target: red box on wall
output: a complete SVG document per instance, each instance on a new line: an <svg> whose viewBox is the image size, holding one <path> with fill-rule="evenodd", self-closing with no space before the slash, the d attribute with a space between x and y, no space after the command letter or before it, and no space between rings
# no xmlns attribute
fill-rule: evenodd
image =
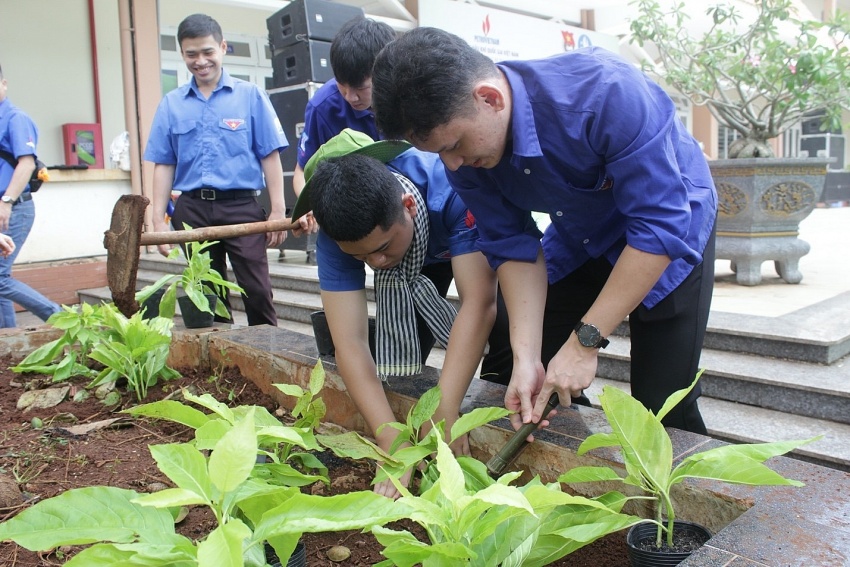
<svg viewBox="0 0 850 567"><path fill-rule="evenodd" d="M104 161L101 125L97 123L68 123L62 125L65 160L65 165L86 165L90 168L104 169Z"/></svg>

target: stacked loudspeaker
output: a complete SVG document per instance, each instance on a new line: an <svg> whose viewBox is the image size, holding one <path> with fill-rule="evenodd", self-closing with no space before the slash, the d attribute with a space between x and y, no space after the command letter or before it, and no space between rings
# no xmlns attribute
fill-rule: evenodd
<svg viewBox="0 0 850 567"><path fill-rule="evenodd" d="M297 148L304 123L304 115L307 102L321 85L333 78L330 60L330 46L333 39L342 26L351 19L365 16L362 8L325 0L294 0L267 19L273 71L273 88L267 91L290 146L280 155L284 173L284 197L288 208L294 207L296 197L292 185L292 177L296 166ZM303 236L296 238L291 235L284 241L283 248L307 250L309 261L315 248L315 235ZM264 191L260 199L269 199ZM269 211L269 203L263 203Z"/></svg>
<svg viewBox="0 0 850 567"><path fill-rule="evenodd" d="M832 130L824 128L823 124L825 116L825 111L817 111L808 114L801 122L800 150L807 153L809 157L830 157L835 158L834 162L828 165L828 170L839 171L844 170L845 147L841 127Z"/></svg>
<svg viewBox="0 0 850 567"><path fill-rule="evenodd" d="M308 82L324 83L334 77L330 63L330 45L335 35L345 23L355 17L364 15L363 10L358 7L325 0L295 0L266 20L272 54L273 78L275 88Z"/></svg>

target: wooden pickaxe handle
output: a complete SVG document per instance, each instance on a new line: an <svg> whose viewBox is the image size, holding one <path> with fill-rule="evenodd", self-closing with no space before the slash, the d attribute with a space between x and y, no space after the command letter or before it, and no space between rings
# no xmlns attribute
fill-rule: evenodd
<svg viewBox="0 0 850 567"><path fill-rule="evenodd" d="M141 234L140 245L176 244L190 242L216 240L231 238L252 234L283 231L298 228L300 224L287 219L206 227L188 230L183 230L160 232L145 232Z"/></svg>

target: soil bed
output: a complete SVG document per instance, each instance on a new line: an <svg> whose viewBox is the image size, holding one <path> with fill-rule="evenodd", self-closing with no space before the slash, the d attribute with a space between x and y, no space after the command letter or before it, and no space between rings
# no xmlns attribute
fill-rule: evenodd
<svg viewBox="0 0 850 567"><path fill-rule="evenodd" d="M32 504L71 489L97 485L107 485L135 490L140 493L159 490L172 484L161 474L149 452L147 445L190 441L193 435L192 429L162 420L124 418L106 427L83 434L70 433L65 428L74 425L87 425L122 416L114 411L137 404L132 394L122 392L122 403L108 408L93 396L82 402L67 401L86 386L86 380L72 380L67 400L53 407L22 412L15 407L19 398L27 389L51 387L50 378L31 374L19 375L8 369L18 361L8 356L0 359L0 480L17 484L23 494L16 501L0 505L0 521L5 521ZM233 405L260 405L279 415L284 422L289 414L233 369L226 369L214 374L180 367L182 378L152 387L145 401L160 400L186 387L197 394L208 392L221 401ZM382 561L381 547L370 534L356 531L304 535L308 567L367 566ZM327 495L368 489L374 473L372 463L338 459L327 451L318 456L328 465L331 487L320 484L304 489ZM628 565L623 532L602 539L553 564L557 566L615 567ZM41 554L28 551L12 543L0 543L0 565L7 567L41 567L61 565L78 549L63 549ZM204 537L213 527L213 516L205 509L193 509L177 528L180 533L196 540ZM351 550L351 557L341 562L333 562L326 556L329 549L341 545ZM415 525L404 523L401 527L421 534Z"/></svg>

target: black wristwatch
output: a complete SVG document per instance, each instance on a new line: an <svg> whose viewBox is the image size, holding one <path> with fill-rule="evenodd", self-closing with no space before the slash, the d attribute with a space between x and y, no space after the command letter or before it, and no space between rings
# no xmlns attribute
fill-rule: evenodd
<svg viewBox="0 0 850 567"><path fill-rule="evenodd" d="M601 336L601 332L595 325L586 323L579 321L574 329L579 341L583 346L591 348L604 348L609 345L609 340Z"/></svg>

